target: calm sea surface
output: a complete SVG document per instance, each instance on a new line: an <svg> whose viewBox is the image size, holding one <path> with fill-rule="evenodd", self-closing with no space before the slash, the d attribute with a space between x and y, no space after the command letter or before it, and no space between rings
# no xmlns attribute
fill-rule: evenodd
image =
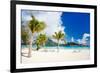
<svg viewBox="0 0 100 73"><path fill-rule="evenodd" d="M90 49L90 46L59 46L59 48L64 49ZM46 46L44 47L41 48L53 49L57 49L57 46ZM21 45L21 48L28 48L30 46L28 45ZM31 46L34 48L36 48L36 46Z"/></svg>

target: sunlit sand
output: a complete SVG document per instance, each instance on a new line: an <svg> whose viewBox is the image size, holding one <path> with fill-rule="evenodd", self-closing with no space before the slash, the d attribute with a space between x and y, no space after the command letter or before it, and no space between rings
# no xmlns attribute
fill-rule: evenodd
<svg viewBox="0 0 100 73"><path fill-rule="evenodd" d="M88 60L90 57L90 51L89 53L90 50L85 48L83 49L59 49L59 52L57 52L57 49L41 49L37 51L32 50L34 51L32 51L32 55L29 59L27 56L28 56L28 48L24 48L23 50L22 48L22 63L27 64L28 63L32 63L41 62L39 63L44 62L56 62L71 61Z"/></svg>

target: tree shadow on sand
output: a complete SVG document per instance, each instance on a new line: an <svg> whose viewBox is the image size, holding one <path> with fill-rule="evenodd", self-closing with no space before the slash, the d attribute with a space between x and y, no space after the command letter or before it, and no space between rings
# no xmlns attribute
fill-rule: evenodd
<svg viewBox="0 0 100 73"><path fill-rule="evenodd" d="M29 58L28 53L23 52L22 51L21 56Z"/></svg>

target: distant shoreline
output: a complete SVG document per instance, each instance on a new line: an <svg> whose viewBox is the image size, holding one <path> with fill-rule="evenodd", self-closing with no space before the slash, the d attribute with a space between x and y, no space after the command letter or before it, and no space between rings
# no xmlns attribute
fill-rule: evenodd
<svg viewBox="0 0 100 73"><path fill-rule="evenodd" d="M84 46L59 46L59 49L65 49L65 50L69 49L67 50L72 49L91 49L89 48L91 47L87 46L82 47ZM42 49L40 48L48 49L57 49L57 46L46 46L44 47L39 48ZM22 46L21 49L30 48L27 46ZM32 49L36 49L36 46L33 46Z"/></svg>

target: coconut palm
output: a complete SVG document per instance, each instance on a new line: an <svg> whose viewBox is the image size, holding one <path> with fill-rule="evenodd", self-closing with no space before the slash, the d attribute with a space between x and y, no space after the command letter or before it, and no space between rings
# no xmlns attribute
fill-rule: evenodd
<svg viewBox="0 0 100 73"><path fill-rule="evenodd" d="M58 44L57 47L59 53L59 41L65 38L63 37L65 36L63 32L62 34L62 31L57 31L59 32L55 32L55 35L54 33L53 38L55 38L56 39L58 43L56 44Z"/></svg>
<svg viewBox="0 0 100 73"><path fill-rule="evenodd" d="M47 36L44 34L40 34L37 38L36 40L37 50L41 49L40 48L40 46L44 46L46 41L47 41Z"/></svg>
<svg viewBox="0 0 100 73"><path fill-rule="evenodd" d="M32 38L30 40L30 44L28 56L30 57L31 55L32 46L34 33L37 32L39 32L45 29L46 25L44 22L40 21L37 20L37 18L36 20L34 16L30 16L33 18L29 21L29 25L28 23L30 29L32 33Z"/></svg>

